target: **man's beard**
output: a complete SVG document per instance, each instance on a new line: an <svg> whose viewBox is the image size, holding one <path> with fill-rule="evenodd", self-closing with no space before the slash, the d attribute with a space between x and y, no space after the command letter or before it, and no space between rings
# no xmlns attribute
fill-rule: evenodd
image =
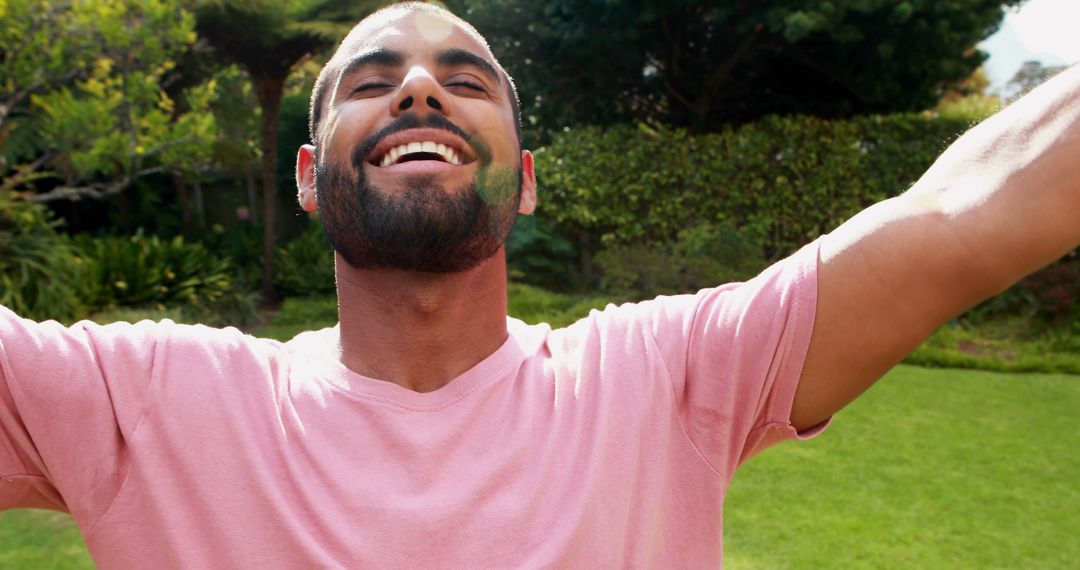
<svg viewBox="0 0 1080 570"><path fill-rule="evenodd" d="M522 173L519 165L516 171L508 166L492 164L487 148L462 132L443 117L435 115L422 122L408 114L359 145L353 154L353 171L323 163L316 167L315 186L322 224L334 249L351 266L358 269L395 269L435 273L461 272L475 267L497 253L512 229L520 199ZM471 144L479 156L480 166L476 181L456 189L448 189L437 183L435 175L412 175L404 191L391 195L370 186L364 173L365 160L378 141L391 133L418 126L427 126L452 130Z"/></svg>

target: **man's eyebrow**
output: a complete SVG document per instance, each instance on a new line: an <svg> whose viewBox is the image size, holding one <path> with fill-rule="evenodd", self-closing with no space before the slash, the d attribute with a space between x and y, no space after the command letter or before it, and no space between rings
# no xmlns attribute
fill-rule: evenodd
<svg viewBox="0 0 1080 570"><path fill-rule="evenodd" d="M447 66L470 65L479 68L497 84L501 84L501 77L495 66L482 57L467 50L456 48L452 48L441 51L436 55L436 62L441 66Z"/></svg>
<svg viewBox="0 0 1080 570"><path fill-rule="evenodd" d="M399 52L383 48L378 48L373 50L357 54L348 60L343 66L340 75L343 77L356 70L365 66L372 65L376 65L388 67L403 67L405 59L403 54Z"/></svg>

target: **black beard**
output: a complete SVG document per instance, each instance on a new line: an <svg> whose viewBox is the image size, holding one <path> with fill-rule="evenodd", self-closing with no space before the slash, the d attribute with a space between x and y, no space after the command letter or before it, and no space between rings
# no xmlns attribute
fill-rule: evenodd
<svg viewBox="0 0 1080 570"><path fill-rule="evenodd" d="M464 136L480 157L480 167L476 182L449 191L435 181L435 176L411 176L405 191L397 195L389 195L371 187L364 173L364 160L381 138L403 129L421 126L419 121L408 115L359 145L353 155L353 172L331 165L320 164L316 167L315 186L322 225L333 247L349 265L357 269L395 269L434 273L453 273L471 269L496 254L512 230L520 200L522 171L491 164L490 153L470 137ZM445 118L436 115L423 122L423 126L447 128ZM453 131L461 137L462 132L454 126Z"/></svg>

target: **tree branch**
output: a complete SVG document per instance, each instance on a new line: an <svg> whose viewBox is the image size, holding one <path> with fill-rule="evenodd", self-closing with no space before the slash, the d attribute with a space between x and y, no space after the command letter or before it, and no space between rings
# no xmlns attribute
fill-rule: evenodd
<svg viewBox="0 0 1080 570"><path fill-rule="evenodd" d="M162 166L158 166L138 171L122 179L107 184L103 183L80 186L59 186L45 193L27 195L22 197L26 202L39 203L49 202L63 199L76 200L86 197L94 198L100 200L119 193L127 189L139 178L153 174L165 172L166 168Z"/></svg>
<svg viewBox="0 0 1080 570"><path fill-rule="evenodd" d="M27 183L40 178L49 176L51 173L42 173L37 171L55 156L55 152L49 150L37 158L32 162L21 165L15 168L15 174L4 178L0 187L5 190L13 190Z"/></svg>

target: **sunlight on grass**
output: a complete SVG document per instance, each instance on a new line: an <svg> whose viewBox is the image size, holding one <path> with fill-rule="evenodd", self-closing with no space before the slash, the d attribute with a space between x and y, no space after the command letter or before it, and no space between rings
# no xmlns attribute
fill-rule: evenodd
<svg viewBox="0 0 1080 570"><path fill-rule="evenodd" d="M725 509L725 537L730 569L829 568L1069 568L1080 555L1080 492L1075 475L1080 467L1080 436L1073 419L1080 406L1080 378L1060 375L1006 374L900 366L837 417L826 435L805 444L788 443L749 462L734 478Z"/></svg>
<svg viewBox="0 0 1080 570"><path fill-rule="evenodd" d="M16 510L0 513L0 568L14 570L34 570L53 569L57 570L94 569L93 564L73 519L68 514L39 510Z"/></svg>

